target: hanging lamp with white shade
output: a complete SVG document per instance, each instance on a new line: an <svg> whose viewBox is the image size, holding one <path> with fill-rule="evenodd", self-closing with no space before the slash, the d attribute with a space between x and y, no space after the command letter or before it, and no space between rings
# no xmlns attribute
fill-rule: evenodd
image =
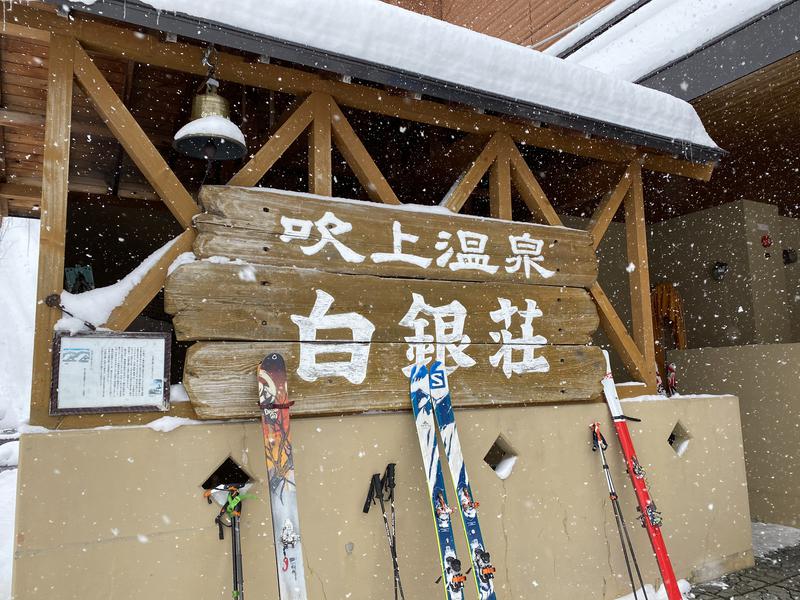
<svg viewBox="0 0 800 600"><path fill-rule="evenodd" d="M180 128L174 137L173 148L190 157L211 161L240 159L247 153L245 137L239 127L229 119L230 111L228 101L218 94L219 82L213 77L215 68L209 57L213 48L208 48L203 58L203 63L209 70L203 93L195 95L192 106L191 121Z"/></svg>

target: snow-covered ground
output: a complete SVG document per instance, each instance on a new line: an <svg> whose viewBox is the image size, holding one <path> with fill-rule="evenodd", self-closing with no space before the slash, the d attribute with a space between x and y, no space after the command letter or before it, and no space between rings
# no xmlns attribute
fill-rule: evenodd
<svg viewBox="0 0 800 600"><path fill-rule="evenodd" d="M21 421L26 421L28 416L28 400L30 392L36 286L39 238L39 220L9 217L3 219L0 228L0 304L3 308L0 318L0 430L15 430Z"/></svg>
<svg viewBox="0 0 800 600"><path fill-rule="evenodd" d="M752 524L753 552L756 557L763 557L768 554L782 548L800 545L800 529L795 528L782 525L755 522Z"/></svg>
<svg viewBox="0 0 800 600"><path fill-rule="evenodd" d="M14 526L16 495L17 470L13 469L0 472L0 502L4 508L0 512L0 600L9 600L11 596L11 585L13 550Z"/></svg>
<svg viewBox="0 0 800 600"><path fill-rule="evenodd" d="M30 391L39 236L39 220L4 217L0 226L0 305L3 309L0 319L0 430L3 434L0 438L0 504L3 508L0 512L0 600L10 599L17 472L19 445L17 441L2 442L13 437L20 424L27 421Z"/></svg>

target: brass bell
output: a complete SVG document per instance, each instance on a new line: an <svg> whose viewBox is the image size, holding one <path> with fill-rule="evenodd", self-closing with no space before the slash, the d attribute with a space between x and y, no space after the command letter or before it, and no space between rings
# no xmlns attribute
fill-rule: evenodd
<svg viewBox="0 0 800 600"><path fill-rule="evenodd" d="M190 157L208 160L230 160L242 158L247 152L245 138L238 126L229 119L230 112L228 101L217 93L219 82L211 77L206 82L205 93L198 94L194 97L192 107L192 120L181 128L174 136L173 148Z"/></svg>

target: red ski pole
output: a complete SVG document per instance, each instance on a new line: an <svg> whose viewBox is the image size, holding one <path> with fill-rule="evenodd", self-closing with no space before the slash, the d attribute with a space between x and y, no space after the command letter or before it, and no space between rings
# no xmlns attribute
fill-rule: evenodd
<svg viewBox="0 0 800 600"><path fill-rule="evenodd" d="M663 537L661 531L662 519L648 490L644 472L638 460L627 424L628 420L639 421L624 415L620 404L611 370L608 353L603 350L606 361L606 374L602 381L605 396L614 424L624 457L628 473L635 491L640 513L640 519L648 534L657 562L667 594L668 600L683 600L683 596L679 589Z"/></svg>

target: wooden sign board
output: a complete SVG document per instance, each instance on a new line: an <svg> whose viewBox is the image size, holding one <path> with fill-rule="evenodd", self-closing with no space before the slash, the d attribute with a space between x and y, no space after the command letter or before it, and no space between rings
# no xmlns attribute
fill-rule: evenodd
<svg viewBox="0 0 800 600"><path fill-rule="evenodd" d="M256 416L254 368L272 350L285 354L297 414L329 414L407 407L408 377L412 365L442 360L449 372L456 406L588 400L598 398L604 363L599 349L586 346L599 321L595 307L584 288L595 280L597 265L589 235L577 230L470 217L448 213L318 197L296 193L228 187L206 187L200 196L207 213L198 217L195 253L202 260L177 268L167 281L165 300L180 340L203 340L189 351L183 380L198 415L210 418Z"/></svg>
<svg viewBox="0 0 800 600"><path fill-rule="evenodd" d="M399 206L326 198L301 193L208 185L201 191L200 200L207 213L194 218L198 233L194 252L201 258L220 256L240 259L248 263L314 269L337 273L458 281L487 281L542 285L588 287L596 280L597 260L588 233L573 229L466 216L453 213L439 207Z"/></svg>

